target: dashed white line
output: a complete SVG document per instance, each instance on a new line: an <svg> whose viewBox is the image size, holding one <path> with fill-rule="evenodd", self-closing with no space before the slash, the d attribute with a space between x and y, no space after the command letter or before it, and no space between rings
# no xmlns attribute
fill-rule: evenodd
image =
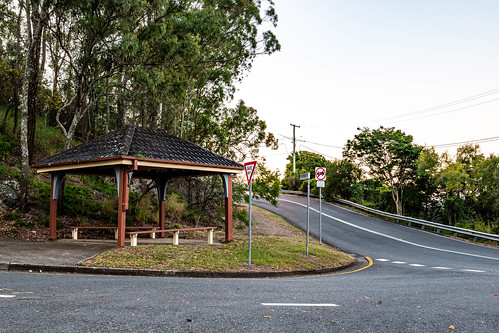
<svg viewBox="0 0 499 333"><path fill-rule="evenodd" d="M468 269L464 269L461 271L470 272L483 273L487 272L482 270Z"/></svg>
<svg viewBox="0 0 499 333"><path fill-rule="evenodd" d="M448 267L434 266L436 267L431 267L435 269L446 270L450 270L452 269Z"/></svg>
<svg viewBox="0 0 499 333"><path fill-rule="evenodd" d="M0 295L0 298L11 298L15 297L15 295Z"/></svg>
<svg viewBox="0 0 499 333"><path fill-rule="evenodd" d="M388 259L381 258L377 259L374 260L378 261L385 262L391 261Z"/></svg>
<svg viewBox="0 0 499 333"><path fill-rule="evenodd" d="M424 267L427 265L421 264L409 264L409 266L418 267Z"/></svg>
<svg viewBox="0 0 499 333"><path fill-rule="evenodd" d="M392 261L393 264L407 264L407 262L399 261Z"/></svg>

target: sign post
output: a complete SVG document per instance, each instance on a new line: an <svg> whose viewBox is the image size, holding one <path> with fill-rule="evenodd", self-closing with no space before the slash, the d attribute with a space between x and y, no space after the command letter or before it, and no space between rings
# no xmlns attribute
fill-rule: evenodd
<svg viewBox="0 0 499 333"><path fill-rule="evenodd" d="M308 180L307 191L307 222L306 241L306 254L308 257L309 251L309 236L310 216L310 173L305 173L300 175L300 180Z"/></svg>
<svg viewBox="0 0 499 333"><path fill-rule="evenodd" d="M251 235L252 217L251 213L252 205L252 177L254 173L256 165L256 161L252 161L244 164L246 175L247 180L249 188L249 206L248 210L249 214L249 235L248 256L248 266L251 267L251 241L252 243Z"/></svg>
<svg viewBox="0 0 499 333"><path fill-rule="evenodd" d="M317 181L317 187L319 187L319 200L320 206L319 204L320 210L319 208L320 213L319 215L320 219L319 232L320 243L322 246L322 198L321 191L322 187L325 187L326 173L326 168L324 167L316 167L315 170L315 178Z"/></svg>

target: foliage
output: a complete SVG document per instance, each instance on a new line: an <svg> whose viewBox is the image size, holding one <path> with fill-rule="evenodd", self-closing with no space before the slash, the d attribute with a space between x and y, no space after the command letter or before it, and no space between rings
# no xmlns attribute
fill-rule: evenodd
<svg viewBox="0 0 499 333"><path fill-rule="evenodd" d="M394 202L395 202L398 214L403 215L404 211L403 207L404 201L404 190L415 182L417 165L416 162L422 149L413 143L413 137L393 128L385 128L381 126L378 129L372 130L368 128L357 129L360 131L352 140L348 140L343 153L344 157L353 162L356 161L362 166L368 169L368 174L372 177L380 180L384 183L391 189Z"/></svg>
<svg viewBox="0 0 499 333"><path fill-rule="evenodd" d="M165 205L165 212L168 220L175 224L176 223L181 223L184 215L186 212L187 204L181 199L177 193L169 193L166 198Z"/></svg>
<svg viewBox="0 0 499 333"><path fill-rule="evenodd" d="M285 178L283 182L283 188L290 190L299 190L303 185L305 183L299 180L299 175L305 173L311 173L312 178L316 167L325 166L329 163L323 156L316 153L305 151L295 152L295 167L297 173L293 174L293 155L291 154L287 157L288 163L286 166L285 174Z"/></svg>

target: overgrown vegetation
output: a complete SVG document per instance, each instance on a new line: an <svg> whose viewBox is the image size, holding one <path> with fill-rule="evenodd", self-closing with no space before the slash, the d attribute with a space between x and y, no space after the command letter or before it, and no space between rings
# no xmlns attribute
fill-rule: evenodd
<svg viewBox="0 0 499 333"><path fill-rule="evenodd" d="M0 174L20 179L18 206L25 214L37 209L48 210L48 178L32 175L29 165L77 144L121 128L127 124L163 129L239 162L249 157L257 159L260 145L275 147L277 142L255 109L240 100L234 107L225 107L232 101L236 83L243 79L256 56L272 54L280 49L280 44L271 30L278 24L273 1L176 1L134 2L120 0L83 2L42 0L21 2L8 0L1 6L0 29L0 156L2 160ZM190 225L219 224L223 200L223 191L220 179L216 177L172 181L168 188L178 197L169 198L167 221ZM60 203L61 218L79 216L82 222L95 219L102 223L116 223L115 189L112 179L99 180L87 177L68 177ZM131 224L152 224L158 221L158 204L152 182L133 180L128 219ZM279 181L262 168L260 185L254 193L275 202ZM236 197L244 198L244 187L236 187Z"/></svg>

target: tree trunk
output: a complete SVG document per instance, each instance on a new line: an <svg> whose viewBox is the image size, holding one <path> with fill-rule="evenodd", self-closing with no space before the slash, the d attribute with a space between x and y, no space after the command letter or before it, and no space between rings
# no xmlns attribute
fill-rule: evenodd
<svg viewBox="0 0 499 333"><path fill-rule="evenodd" d="M109 129L110 111L109 90L109 78L106 78L106 113L105 130L105 134L107 134L109 133Z"/></svg>
<svg viewBox="0 0 499 333"><path fill-rule="evenodd" d="M20 6L19 12L17 20L16 47L16 51L15 74L14 97L14 118L13 135L16 135L18 133L19 121L19 109L18 111L19 105L19 86L20 82L19 77L20 70L21 52L20 50L21 46L21 25L22 11L22 7Z"/></svg>
<svg viewBox="0 0 499 333"><path fill-rule="evenodd" d="M28 46L27 56L25 62L25 70L22 89L23 89L21 127L21 156L22 162L20 194L21 194L20 204L23 211L29 210L29 180L31 176L30 163L30 157L31 153L29 145L29 135L35 133L28 133L29 129L29 125L33 123L30 118L31 115L29 111L30 101L36 101L36 96L38 91L37 82L37 77L39 68L40 46L43 22L44 22L47 14L48 0L44 0L41 7L36 6L33 11L33 15L31 15L32 3L28 0L25 7L27 24ZM31 29L31 23L33 23L33 35Z"/></svg>
<svg viewBox="0 0 499 333"><path fill-rule="evenodd" d="M30 71L25 74L29 80L28 85L28 122L27 126L28 136L29 164L33 164L34 153L34 147L36 127L36 118L38 103L38 97L40 69L39 65L40 61L41 45L43 30L43 26L46 20L47 14L45 8L41 9L37 8L32 12L33 32L32 39L29 47L30 51L28 57L32 57L32 67Z"/></svg>

